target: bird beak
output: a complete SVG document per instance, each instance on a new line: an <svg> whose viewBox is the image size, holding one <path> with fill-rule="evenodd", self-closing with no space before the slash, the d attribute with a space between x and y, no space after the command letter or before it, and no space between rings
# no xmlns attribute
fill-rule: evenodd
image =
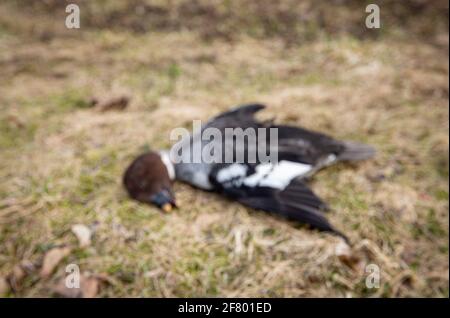
<svg viewBox="0 0 450 318"><path fill-rule="evenodd" d="M162 210L167 213L171 212L176 206L175 201L173 197L168 191L164 190L156 194L151 197L150 201L157 206Z"/></svg>
<svg viewBox="0 0 450 318"><path fill-rule="evenodd" d="M161 208L164 212L168 213L172 211L173 207L172 204L168 203L165 203Z"/></svg>

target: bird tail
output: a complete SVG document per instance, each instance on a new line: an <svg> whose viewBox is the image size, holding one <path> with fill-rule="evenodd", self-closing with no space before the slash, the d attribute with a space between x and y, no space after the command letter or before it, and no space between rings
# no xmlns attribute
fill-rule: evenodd
<svg viewBox="0 0 450 318"><path fill-rule="evenodd" d="M375 156L376 152L375 148L366 144L358 143L351 141L344 141L343 143L344 147L343 151L338 154L338 160L343 161L355 161L366 160L371 158Z"/></svg>

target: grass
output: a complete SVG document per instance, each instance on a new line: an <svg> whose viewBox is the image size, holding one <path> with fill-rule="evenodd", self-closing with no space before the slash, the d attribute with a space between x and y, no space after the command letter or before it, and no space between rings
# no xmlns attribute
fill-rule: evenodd
<svg viewBox="0 0 450 318"><path fill-rule="evenodd" d="M172 8L161 2L145 8L146 15L168 14L167 20L152 20L149 26L139 24L141 20L117 16L108 28L108 16L123 9L113 4L99 16L93 3L85 4L88 14L81 31L65 30L57 17L64 13L48 0L44 9L36 5L36 15L10 1L0 4L0 63L2 67L0 103L0 278L9 276L16 264L31 263L34 267L17 287L4 293L8 297L52 296L51 288L65 276L64 264L77 263L83 272L105 275L110 283L101 287L99 296L192 297L198 296L295 297L448 297L448 39L448 28L430 5L417 22L395 23L397 17L385 12L387 29L375 35L359 34L359 19L349 9L360 6L351 1L335 10L337 19L343 23L335 28L325 9L312 4L296 8L287 0L285 9L266 3L236 8L230 1L199 2L187 9L183 1L175 1ZM181 183L174 185L180 209L169 216L130 200L121 185L122 173L133 158L144 150L170 147L169 133L173 127L190 127L192 119L206 119L237 104L256 101L269 105L262 117L316 129L342 139L362 140L377 147L378 157L362 164L337 166L320 172L312 181L313 189L333 207L329 219L355 243L350 252L360 260L358 268L348 267L337 254L338 239L241 206L213 194L201 192ZM49 280L39 280L38 270L46 250L61 244L74 247ZM100 112L90 106L91 97L105 98L122 94L131 95L131 102L124 111ZM92 246L79 249L70 226L79 223L89 226L93 232ZM383 271L380 290L366 288L364 266L374 263ZM292 28L298 9L311 13L309 20ZM321 11L325 20L318 24L315 14ZM126 1L130 7L147 1ZM251 11L255 19L241 19Z"/></svg>

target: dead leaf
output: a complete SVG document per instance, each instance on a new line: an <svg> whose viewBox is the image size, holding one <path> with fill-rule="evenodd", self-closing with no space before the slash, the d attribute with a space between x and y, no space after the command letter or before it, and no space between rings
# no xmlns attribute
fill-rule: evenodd
<svg viewBox="0 0 450 318"><path fill-rule="evenodd" d="M77 225L73 225L71 229L77 238L79 242L79 246L82 247L86 247L90 245L91 243L91 230L86 226L82 224L75 224Z"/></svg>
<svg viewBox="0 0 450 318"><path fill-rule="evenodd" d="M92 99L92 103L95 107L98 110L104 112L104 111L117 110L123 110L128 106L130 99L128 96L122 96L118 97L115 97L103 100L99 100L95 98Z"/></svg>
<svg viewBox="0 0 450 318"><path fill-rule="evenodd" d="M100 286L102 281L94 275L82 274L80 278L80 284L79 288L68 288L66 285L66 278L61 279L59 283L53 288L53 292L58 296L66 298L92 298L96 297L100 289Z"/></svg>
<svg viewBox="0 0 450 318"><path fill-rule="evenodd" d="M99 291L99 281L97 278L93 277L89 277L84 279L81 283L82 295L85 298L92 298L96 297Z"/></svg>
<svg viewBox="0 0 450 318"><path fill-rule="evenodd" d="M15 128L21 128L25 127L25 122L24 124L23 118L22 120L18 114L10 114L7 118L10 124Z"/></svg>
<svg viewBox="0 0 450 318"><path fill-rule="evenodd" d="M351 268L355 270L356 270L360 267L361 263L361 258L356 255L355 254L347 243L346 243L342 241L336 245L335 250L335 254L342 263Z"/></svg>
<svg viewBox="0 0 450 318"><path fill-rule="evenodd" d="M24 270L23 270L21 265L17 265L13 267L12 276L18 281L22 281L26 274Z"/></svg>
<svg viewBox="0 0 450 318"><path fill-rule="evenodd" d="M22 282L26 275L25 271L22 268L20 264L14 266L12 271L8 276L7 278L9 282L9 284L14 291L16 291L19 289Z"/></svg>
<svg viewBox="0 0 450 318"><path fill-rule="evenodd" d="M27 275L33 273L36 269L36 267L34 263L29 260L22 260L20 264L21 268L24 270Z"/></svg>
<svg viewBox="0 0 450 318"><path fill-rule="evenodd" d="M99 282L110 285L116 285L117 283L117 281L113 278L108 275L109 274L103 273L99 273L94 275L93 275Z"/></svg>
<svg viewBox="0 0 450 318"><path fill-rule="evenodd" d="M58 247L52 249L45 254L43 263L40 275L43 278L48 278L52 273L56 267L64 258L70 254L71 250L69 247Z"/></svg>
<svg viewBox="0 0 450 318"><path fill-rule="evenodd" d="M10 287L6 279L5 278L0 276L0 297L4 296L9 292L10 288Z"/></svg>

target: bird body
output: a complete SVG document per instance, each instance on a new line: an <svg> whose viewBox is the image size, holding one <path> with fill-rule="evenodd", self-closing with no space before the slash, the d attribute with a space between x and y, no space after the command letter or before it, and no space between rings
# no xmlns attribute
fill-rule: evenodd
<svg viewBox="0 0 450 318"><path fill-rule="evenodd" d="M330 224L323 213L328 206L310 190L306 184L306 180L319 169L341 161L357 161L371 158L375 153L374 148L363 144L345 141L338 141L326 135L298 127L274 124L273 122L260 122L254 118L255 113L263 109L264 105L252 104L238 107L213 118L199 131L181 139L176 145L180 150L185 146L198 152L211 149L222 149L223 151L209 152L211 161L192 162L192 154L181 154L176 161L170 152L160 153L161 161L165 169L165 184L167 184L167 177L188 183L201 189L220 193L251 208L271 212L313 227L319 230L331 232L346 238ZM151 197L156 195L148 185L141 187L135 185L145 179L151 179L151 184L160 182L148 174L151 168L137 172L136 161L144 161L145 155L137 158L127 170L124 179L125 186L132 197L140 201L157 204ZM252 143L247 140L232 140L233 136L227 138L226 130L231 128L243 131L249 128L257 130L261 129L276 130L276 142L271 144L269 135L257 140L271 153L277 155L275 161L266 156L250 158L248 153L261 145ZM226 138L208 140L200 136L212 128ZM226 161L225 155L227 150L232 152L240 160ZM173 196L166 201L175 203ZM154 168L161 169L161 164Z"/></svg>

